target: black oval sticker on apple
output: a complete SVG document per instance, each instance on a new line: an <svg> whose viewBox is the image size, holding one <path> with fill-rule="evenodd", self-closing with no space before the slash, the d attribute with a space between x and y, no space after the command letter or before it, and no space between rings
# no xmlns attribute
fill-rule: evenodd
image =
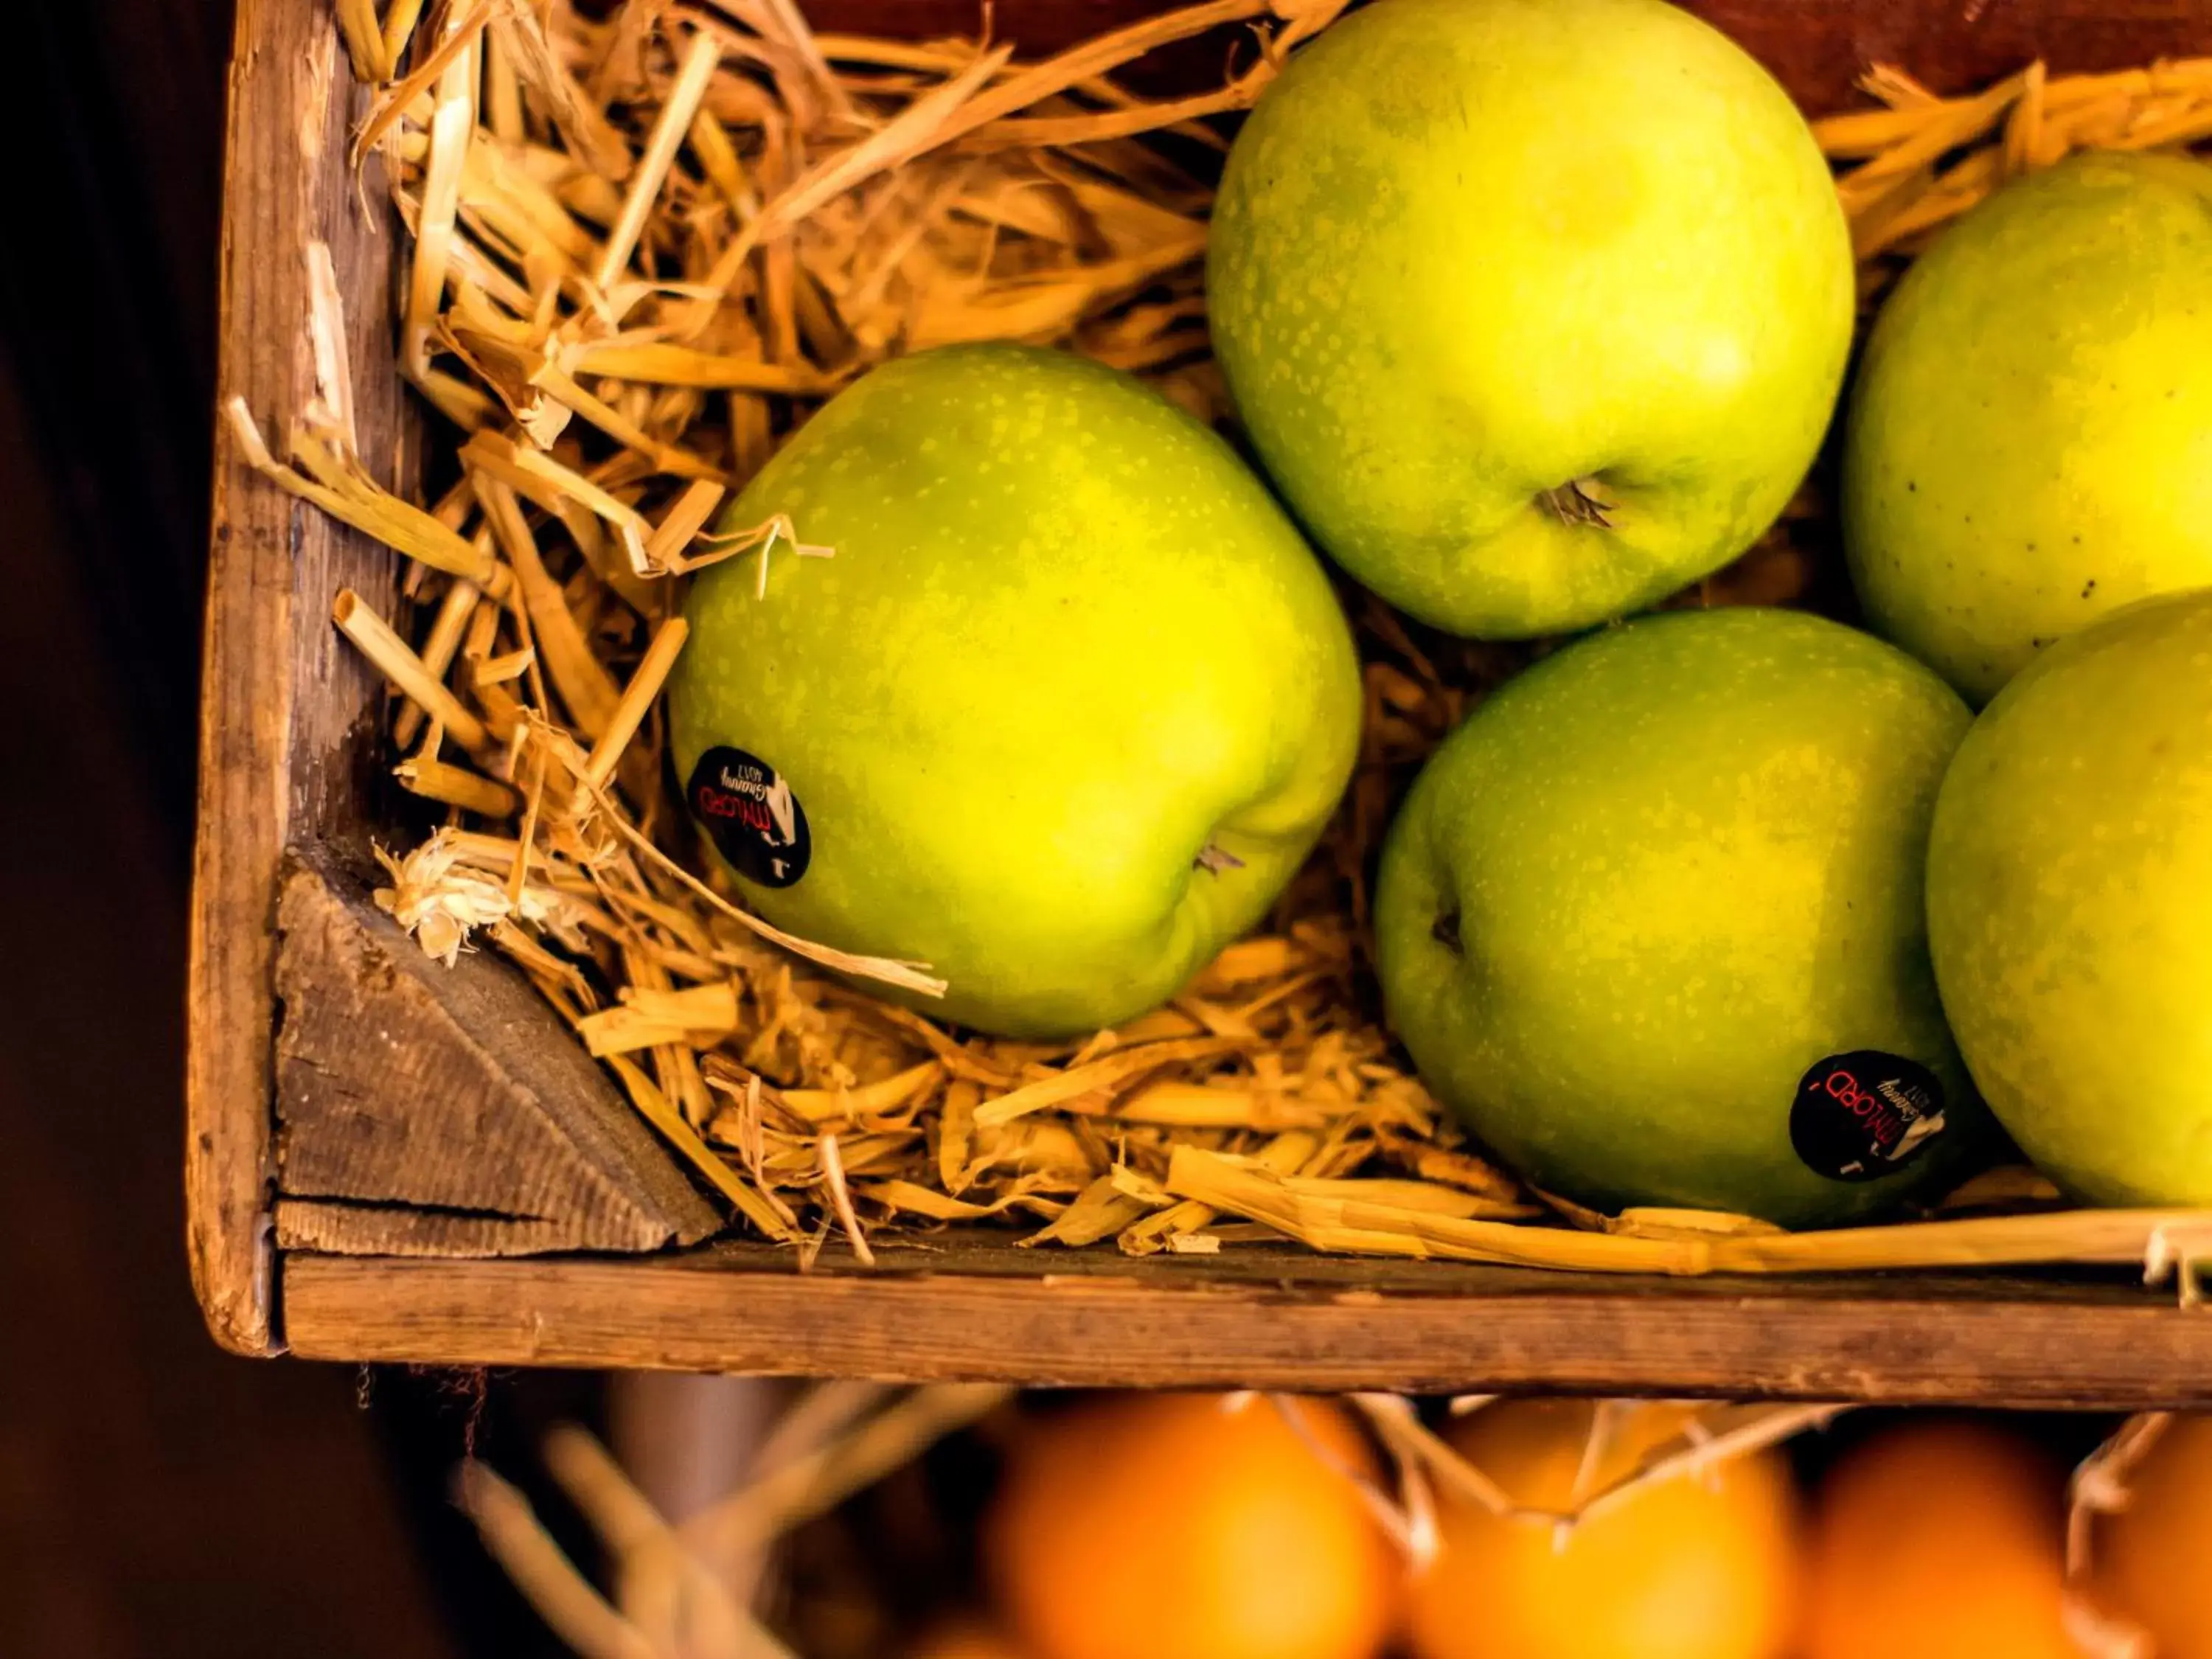
<svg viewBox="0 0 2212 1659"><path fill-rule="evenodd" d="M1928 1068L1910 1059L1881 1051L1860 1050L1827 1056L1806 1071L1792 1105L1790 1125L1792 1145L1802 1161L1821 1176L1845 1182L1871 1181L1894 1172L1922 1154L1945 1127L1942 1085Z"/></svg>
<svg viewBox="0 0 2212 1659"><path fill-rule="evenodd" d="M685 794L691 810L704 824L722 857L744 878L774 889L791 886L803 876L811 860L811 835L805 814L788 783L773 767L746 751L732 746L715 746L702 754L691 774Z"/></svg>

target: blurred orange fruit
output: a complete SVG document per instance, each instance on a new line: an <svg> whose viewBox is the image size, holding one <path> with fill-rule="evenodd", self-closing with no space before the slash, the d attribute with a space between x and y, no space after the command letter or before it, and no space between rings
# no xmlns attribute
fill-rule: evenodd
<svg viewBox="0 0 2212 1659"><path fill-rule="evenodd" d="M908 1659L1025 1659L1002 1632L981 1620L970 1617L954 1620L936 1626L908 1652Z"/></svg>
<svg viewBox="0 0 2212 1659"><path fill-rule="evenodd" d="M1569 1529L1540 1518L1498 1516L1463 1498L1439 1502L1440 1553L1409 1582L1407 1635L1417 1659L1778 1659L1786 1648L1798 1571L1797 1505L1788 1468L1777 1454L1760 1452L1626 1490L1594 1507ZM1592 1402L1527 1401L1492 1405L1454 1427L1452 1443L1519 1505L1556 1513L1613 1484L1648 1452L1680 1435L1691 1413L1682 1407L1618 1403L1606 1407L1604 1442L1592 1447Z"/></svg>
<svg viewBox="0 0 2212 1659"><path fill-rule="evenodd" d="M1118 1395L1096 1398L1037 1423L1016 1449L983 1532L984 1563L1012 1633L1034 1659L1373 1659L1389 1630L1399 1564L1343 1468L1374 1472L1367 1445L1340 1408L1318 1403L1297 1406L1303 1434L1267 1400L1187 1395Z"/></svg>
<svg viewBox="0 0 2212 1659"><path fill-rule="evenodd" d="M1839 1460L1823 1483L1816 1506L1806 1605L1806 1659L2081 1659L2063 1629L2064 1473L2024 1436L1986 1421L1936 1419L1905 1423L1861 1444Z"/></svg>
<svg viewBox="0 0 2212 1659"><path fill-rule="evenodd" d="M2099 1609L2137 1625L2152 1637L2157 1659L2212 1659L2212 1418L2184 1415L2170 1421L2124 1482L2130 1498L2124 1510L2100 1521L2094 1536L2094 1601Z"/></svg>

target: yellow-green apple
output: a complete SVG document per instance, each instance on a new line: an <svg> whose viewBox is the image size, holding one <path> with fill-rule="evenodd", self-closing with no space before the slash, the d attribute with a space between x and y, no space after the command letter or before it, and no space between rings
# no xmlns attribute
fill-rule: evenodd
<svg viewBox="0 0 2212 1659"><path fill-rule="evenodd" d="M1375 914L1378 965L1389 1018L1431 1088L1486 1142L1541 1187L1603 1208L1655 1204L1721 1209L1792 1226L1844 1220L1945 1178L1985 1124L1942 1021L1927 953L1922 900L1928 829L1943 769L1971 720L1961 701L1931 672L1874 637L1797 611L1745 609L1664 613L1588 637L1525 672L1480 704L1420 773L1389 836Z"/></svg>
<svg viewBox="0 0 2212 1659"><path fill-rule="evenodd" d="M2039 649L2117 607L2148 595L2212 583L2212 167L2176 156L2087 153L2003 189L1949 229L1905 276L1873 328L1847 412L1842 497L1846 548L1856 586L1875 629L1936 668L1975 703L1985 702Z"/></svg>
<svg viewBox="0 0 2212 1659"><path fill-rule="evenodd" d="M696 583L685 608L693 631L671 690L678 777L750 903L778 926L843 950L927 961L951 987L936 1012L995 1033L1054 1036L1112 1024L1157 1006L1263 912L1312 844L1343 790L1356 748L1362 696L1348 627L1322 567L1262 484L1218 435L1131 377L1064 353L988 344L931 351L878 368L814 416L743 491L726 522L748 526L781 514L830 558L772 555L763 591L750 558L714 567Z"/></svg>
<svg viewBox="0 0 2212 1659"><path fill-rule="evenodd" d="M2212 1206L2212 591L2139 600L2042 653L1991 701L1960 749L1938 800L1927 871L1929 937L1942 1001L1970 1070L1996 1114L2036 1164L2072 1194L2100 1204Z"/></svg>
<svg viewBox="0 0 2212 1659"><path fill-rule="evenodd" d="M1742 552L1778 514L1806 471L1829 420L1851 336L1854 273L1847 233L1828 169L1801 114L1773 79L1724 35L1661 0L1377 0L1305 47L1264 94L1234 143L1213 216L1207 277L1212 333L1238 411L1267 469L1322 548L1379 593L1420 618L1465 635L1517 638L1571 629L1641 608Z"/></svg>

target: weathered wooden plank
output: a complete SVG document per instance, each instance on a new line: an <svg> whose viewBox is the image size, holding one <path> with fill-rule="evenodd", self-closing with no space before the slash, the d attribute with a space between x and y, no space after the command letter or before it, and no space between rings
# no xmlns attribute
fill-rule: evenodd
<svg viewBox="0 0 2212 1659"><path fill-rule="evenodd" d="M1759 57L1808 112L1825 114L1858 102L1854 78L1874 61L1900 64L1940 93L1964 92L2014 71L2040 55L2056 73L2134 68L2159 58L2212 54L2212 8L2203 0L1680 0ZM994 9L994 38L1018 42L1024 58L1042 55L1169 7L1159 0L1000 0ZM808 0L805 12L819 30L927 37L973 34L977 14L970 0ZM1224 30L1163 49L1133 67L1127 78L1142 88L1179 90L1218 82L1224 49L1237 31Z"/></svg>
<svg viewBox="0 0 2212 1659"><path fill-rule="evenodd" d="M1978 88L2043 58L2054 75L2136 68L2159 58L2212 54L2212 8L2203 0L1685 0L1687 6L1746 46L1813 113L1832 112L1862 100L1853 80L1875 62L1899 65L1941 94L1954 94Z"/></svg>
<svg viewBox="0 0 2212 1659"><path fill-rule="evenodd" d="M1218 1258L1126 1262L1107 1251L1036 1256L958 1244L947 1249L879 1248L884 1270L860 1272L836 1255L801 1275L766 1247L724 1246L681 1257L625 1261L426 1262L294 1255L285 1261L286 1326L295 1352L308 1357L424 1363L623 1367L1056 1385L1484 1392L1516 1389L2125 1409L2212 1403L2212 1316L2111 1283L2062 1286L2035 1280L1860 1280L1844 1285L1603 1280L1510 1269L1344 1263L1317 1284L1310 1255L1241 1250ZM1010 1272L972 1272L980 1260Z"/></svg>
<svg viewBox="0 0 2212 1659"><path fill-rule="evenodd" d="M187 1077L187 1243L193 1284L216 1340L245 1353L274 1350L270 1253L271 966L279 865L288 840L350 823L368 832L363 799L376 687L360 665L330 647L328 595L346 582L380 597L395 591L390 555L248 472L218 422L201 714L200 792L191 941ZM344 157L350 117L357 111L327 0L240 0L233 47L221 257L220 395L242 395L259 418L283 426L313 392L305 252L311 239L327 241L350 307L348 340L366 459L388 477L402 429L386 301L394 246L378 178L357 192Z"/></svg>
<svg viewBox="0 0 2212 1659"><path fill-rule="evenodd" d="M600 1069L530 986L495 956L465 954L450 969L431 960L337 874L301 864L288 873L279 908L276 985L282 1009L276 1044L278 1246L374 1254L507 1255L561 1250L642 1251L705 1238L720 1222Z"/></svg>
<svg viewBox="0 0 2212 1659"><path fill-rule="evenodd" d="M283 1251L315 1251L341 1255L450 1258L485 1258L544 1254L594 1246L579 1240L573 1218L432 1210L408 1202L341 1198L295 1198L279 1193L273 1206L276 1244ZM626 1243L597 1248L631 1250L651 1248Z"/></svg>

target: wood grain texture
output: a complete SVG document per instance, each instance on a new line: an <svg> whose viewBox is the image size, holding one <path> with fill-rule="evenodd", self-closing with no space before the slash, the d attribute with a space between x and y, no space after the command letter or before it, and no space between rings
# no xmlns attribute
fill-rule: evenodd
<svg viewBox="0 0 2212 1659"><path fill-rule="evenodd" d="M365 787L376 689L359 665L331 648L327 596L345 582L380 599L396 591L389 554L248 472L218 422L200 725L201 763L190 957L186 1179L188 1249L194 1286L216 1340L244 1353L274 1349L270 1261L271 967L279 863L289 838L354 823L351 836L366 833ZM259 419L281 428L312 392L305 248L316 237L331 245L343 291L355 301L348 323L358 414L371 469L387 472L403 428L387 322L393 229L381 222L382 183L373 178L357 196L344 159L354 105L327 0L241 0L233 42L220 264L219 396L242 395Z"/></svg>
<svg viewBox="0 0 2212 1659"><path fill-rule="evenodd" d="M337 873L301 864L289 872L279 904L276 985L282 1012L276 1042L277 1245L362 1254L507 1255L561 1250L641 1251L702 1240L721 1224L602 1071L532 988L495 956L466 954L451 969L433 961Z"/></svg>
<svg viewBox="0 0 2212 1659"><path fill-rule="evenodd" d="M1728 33L1767 66L1811 114L1832 112L1861 101L1853 78L1875 61L1901 65L1940 92L1959 93L2012 72L2040 55L2056 73L2136 67L2157 58L2212 54L2212 4L2206 0L1682 0L1686 7ZM1024 58L1054 52L1107 28L1168 9L1158 0L999 0L994 9L995 38L1018 42ZM820 30L928 36L973 34L978 17L974 0L807 0L806 13ZM1218 81L1224 52L1241 31L1224 30L1161 50L1133 67L1127 78L1147 90L1185 90Z"/></svg>
<svg viewBox="0 0 2212 1659"><path fill-rule="evenodd" d="M2204 0L1687 0L1688 7L1735 39L1770 69L1809 113L1827 113L1864 101L1853 78L1877 61L1903 67L1938 92L1954 94L1981 87L2042 58L2054 74L2136 68L2157 58L2212 55L2212 6Z"/></svg>
<svg viewBox="0 0 2212 1659"><path fill-rule="evenodd" d="M766 1247L731 1246L656 1260L428 1262L293 1255L284 1264L287 1332L297 1354L353 1360L641 1368L1055 1385L1479 1392L1528 1390L2124 1409L2212 1403L2212 1316L2110 1282L1869 1279L1832 1285L1601 1279L1510 1269L1320 1261L1303 1254L1239 1250L1208 1260L1127 1261L1109 1252L1032 1255L960 1244L881 1249L882 1269L862 1272L837 1255L802 1275Z"/></svg>

